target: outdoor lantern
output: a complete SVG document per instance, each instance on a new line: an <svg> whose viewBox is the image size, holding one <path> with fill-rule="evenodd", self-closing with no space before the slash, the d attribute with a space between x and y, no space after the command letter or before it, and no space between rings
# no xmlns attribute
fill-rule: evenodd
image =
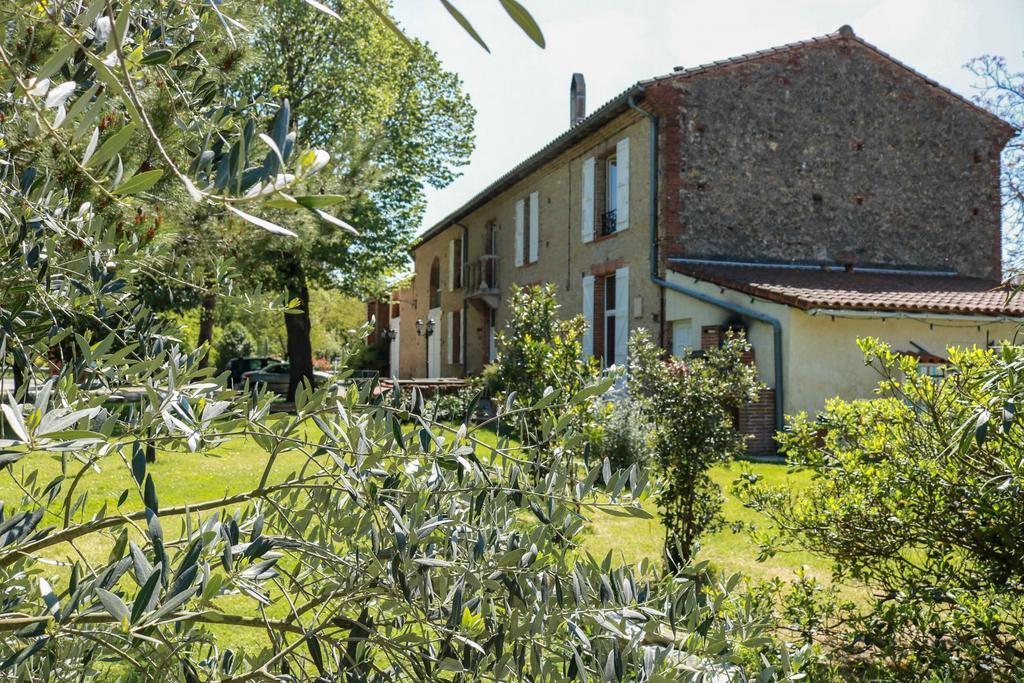
<svg viewBox="0 0 1024 683"><path fill-rule="evenodd" d="M435 327L435 322L433 319L429 319L425 322L421 319L417 319L415 324L418 335L428 337L433 334Z"/></svg>

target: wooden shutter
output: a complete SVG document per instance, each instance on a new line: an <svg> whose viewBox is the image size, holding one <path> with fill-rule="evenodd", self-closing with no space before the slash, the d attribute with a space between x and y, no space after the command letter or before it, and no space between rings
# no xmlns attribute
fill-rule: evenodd
<svg viewBox="0 0 1024 683"><path fill-rule="evenodd" d="M583 355L585 358L594 355L594 336L593 332L594 324L594 292L595 278L591 275L587 275L582 278L582 311L585 321L582 343Z"/></svg>
<svg viewBox="0 0 1024 683"><path fill-rule="evenodd" d="M524 200L517 200L515 207L515 252L514 256L515 262L515 266L519 267L523 265L523 246L525 213Z"/></svg>
<svg viewBox="0 0 1024 683"><path fill-rule="evenodd" d="M582 170L582 242L587 243L594 240L594 225L595 221L594 206L595 159L591 157L583 161Z"/></svg>
<svg viewBox="0 0 1024 683"><path fill-rule="evenodd" d="M453 292L455 281L455 239L449 240L448 261L448 290Z"/></svg>
<svg viewBox="0 0 1024 683"><path fill-rule="evenodd" d="M629 295L629 267L622 267L615 270L615 296L616 300L615 323L615 338L614 361L616 365L625 366L627 359L629 328L630 300Z"/></svg>
<svg viewBox="0 0 1024 683"><path fill-rule="evenodd" d="M616 144L616 164L617 168L616 199L616 231L629 229L630 219L629 188L629 161L630 157L629 150L629 138L624 138Z"/></svg>
<svg viewBox="0 0 1024 683"><path fill-rule="evenodd" d="M446 355L448 364L453 364L453 356L454 342L453 331L454 313L450 311L446 315L447 320L446 343Z"/></svg>
<svg viewBox="0 0 1024 683"><path fill-rule="evenodd" d="M529 262L533 263L538 260L539 252L539 208L540 204L539 199L539 192L534 192L530 194L529 203L529 223L530 227L529 236Z"/></svg>

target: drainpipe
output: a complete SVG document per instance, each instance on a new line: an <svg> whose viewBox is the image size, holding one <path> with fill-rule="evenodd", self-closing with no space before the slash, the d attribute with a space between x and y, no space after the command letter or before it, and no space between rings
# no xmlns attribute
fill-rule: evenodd
<svg viewBox="0 0 1024 683"><path fill-rule="evenodd" d="M628 101L630 107L648 118L650 125L649 157L650 161L649 217L650 245L650 279L657 286L674 291L715 306L721 309L768 324L773 330L773 353L775 381L775 422L777 432L784 428L783 392L784 384L782 346L782 326L778 319L770 315L703 292L699 290L683 286L660 277L658 270L659 261L657 223L658 173L658 116L636 105L635 95L630 95Z"/></svg>

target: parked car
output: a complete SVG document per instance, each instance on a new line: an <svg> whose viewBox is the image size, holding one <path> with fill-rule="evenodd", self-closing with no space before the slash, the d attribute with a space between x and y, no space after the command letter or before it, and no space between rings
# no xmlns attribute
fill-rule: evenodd
<svg viewBox="0 0 1024 683"><path fill-rule="evenodd" d="M290 381L290 365L286 362L274 362L260 369L244 372L242 376L242 381L248 381L252 387L263 385L269 390L281 394L287 394ZM313 371L315 386L331 378L331 374L321 371Z"/></svg>
<svg viewBox="0 0 1024 683"><path fill-rule="evenodd" d="M228 385L232 387L240 387L244 382L243 377L245 373L262 369L273 363L278 362L278 359L271 357L236 357L229 360L226 365L226 368L230 373L228 380Z"/></svg>

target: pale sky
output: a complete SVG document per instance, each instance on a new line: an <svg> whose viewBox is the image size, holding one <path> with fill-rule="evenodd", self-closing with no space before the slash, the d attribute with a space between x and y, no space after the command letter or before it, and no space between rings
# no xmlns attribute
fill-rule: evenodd
<svg viewBox="0 0 1024 683"><path fill-rule="evenodd" d="M442 191L428 190L428 210L421 230L431 226L568 127L568 88L573 71L586 75L588 113L636 81L670 72L675 65L692 66L832 32L848 23L859 36L958 93L971 96L972 77L962 67L970 58L987 53L1005 56L1016 70L1024 70L1024 0L521 0L541 25L548 49L537 49L509 18L496 0L452 0L487 42L492 52L488 55L448 15L439 0L394 0L394 12L405 31L431 43L446 67L460 75L476 109L476 149L462 176Z"/></svg>

